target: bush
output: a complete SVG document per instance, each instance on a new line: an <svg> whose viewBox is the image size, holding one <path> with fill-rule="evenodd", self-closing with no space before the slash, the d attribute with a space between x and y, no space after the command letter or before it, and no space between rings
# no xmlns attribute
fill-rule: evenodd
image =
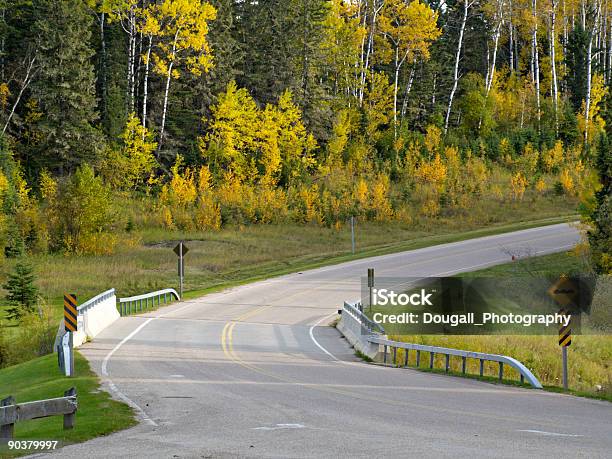
<svg viewBox="0 0 612 459"><path fill-rule="evenodd" d="M49 211L53 214L55 226L53 233L53 248L81 254L103 254L112 252L116 239L108 232L112 227L113 215L110 190L106 187L101 178L95 175L94 170L86 164L79 168L73 176L59 189L57 199L53 199Z"/></svg>

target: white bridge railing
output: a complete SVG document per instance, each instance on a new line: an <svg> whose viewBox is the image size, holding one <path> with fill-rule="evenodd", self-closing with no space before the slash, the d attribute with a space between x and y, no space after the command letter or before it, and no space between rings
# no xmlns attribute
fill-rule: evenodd
<svg viewBox="0 0 612 459"><path fill-rule="evenodd" d="M149 293L125 298L119 298L117 307L120 315L125 316L145 311L155 306L160 306L163 301L163 305L174 299L180 301L180 297L176 290L170 288Z"/></svg>
<svg viewBox="0 0 612 459"><path fill-rule="evenodd" d="M409 351L416 351L416 367L420 366L422 352L429 354L429 368L433 370L436 355L445 355L445 372L450 371L450 360L451 356L461 357L462 361L462 373L466 375L467 367L467 359L478 359L480 363L480 376L484 376L484 361L498 362L499 368L498 379L503 381L504 365L508 365L518 371L521 383L528 382L531 386L542 389L542 385L529 369L518 360L507 356L440 347L394 341L388 339L383 335L384 329L379 325L370 320L362 311L359 303L352 304L345 301L338 328L351 343L362 352L364 348L371 350L368 354L372 356L379 353L380 346L383 346L382 358L383 364L387 364L389 359L388 354L391 350L391 363L397 367L401 366L397 358L397 349L404 349L404 359L403 366L408 368Z"/></svg>

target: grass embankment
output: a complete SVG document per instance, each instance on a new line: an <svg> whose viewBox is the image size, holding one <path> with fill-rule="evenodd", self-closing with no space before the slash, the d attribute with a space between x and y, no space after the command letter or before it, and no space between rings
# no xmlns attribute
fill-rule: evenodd
<svg viewBox="0 0 612 459"><path fill-rule="evenodd" d="M193 298L213 290L309 268L372 256L562 222L576 219L575 215L519 221L520 213L485 228L477 224L457 224L452 222L436 225L425 225L417 228L413 225L394 224L358 223L356 228L357 254L352 256L350 227L345 226L339 229L305 225L256 225L244 227L229 227L217 232L171 232L152 228L135 233L133 245L120 247L115 254L103 256L71 256L55 255L31 256L38 278L37 283L42 295L53 308L54 319L60 319L63 292L76 292L80 302L114 286L121 297L172 287L177 288L177 258L172 250L178 240L186 240L189 252L186 256L185 298ZM10 266L5 262L0 276L4 277ZM0 305L0 321L3 309ZM15 325L5 322L5 326Z"/></svg>
<svg viewBox="0 0 612 459"><path fill-rule="evenodd" d="M568 352L569 387L573 394L612 400L612 338L609 334L610 318L612 308L610 292L599 292L593 303L590 316L584 317L582 324L582 334L574 334ZM557 336L513 336L463 336L419 335L417 336L394 336L393 339L408 342L500 354L512 356L525 364L539 379L546 388L552 390L561 390L562 381L561 350L557 342ZM583 261L572 253L562 253L518 261L471 273L464 274L464 276L509 276L528 273L538 275L579 272L585 269ZM492 363L485 367L485 374L491 379L497 376L498 366ZM509 368L504 368L505 379L517 381L519 377L518 372ZM455 375L461 373L461 359L451 360L451 369ZM478 360L468 360L468 373L478 374ZM429 364L429 354L421 355L421 368L426 369ZM435 364L436 368L444 368L444 356L437 356ZM404 354L400 353L399 361L403 363ZM410 364L415 365L413 354L410 359Z"/></svg>
<svg viewBox="0 0 612 459"><path fill-rule="evenodd" d="M75 422L75 427L71 430L63 431L63 416L58 416L15 423L15 440L59 440L58 446L80 442L93 438L109 434L136 424L132 410L127 405L111 399L110 395L100 389L100 382L96 375L92 372L86 359L76 352L75 357L75 377L68 378L61 375L55 355L48 355L17 365L0 370L0 399L11 395L15 397L17 403L60 397L71 387L76 387L78 400L78 409ZM12 457L26 454L26 451L9 451L4 444L0 444L0 457ZM29 453L37 452L30 449Z"/></svg>

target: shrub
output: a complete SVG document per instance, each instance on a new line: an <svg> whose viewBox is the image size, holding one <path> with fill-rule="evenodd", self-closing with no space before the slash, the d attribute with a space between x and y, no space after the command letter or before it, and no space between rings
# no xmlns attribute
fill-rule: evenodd
<svg viewBox="0 0 612 459"><path fill-rule="evenodd" d="M112 227L113 216L110 191L105 185L100 177L96 176L92 167L86 164L77 169L75 173L59 190L58 199L53 202L50 212L56 215L56 227L54 233L54 247L79 254L94 254L107 253L113 250L114 244L114 238L106 234Z"/></svg>

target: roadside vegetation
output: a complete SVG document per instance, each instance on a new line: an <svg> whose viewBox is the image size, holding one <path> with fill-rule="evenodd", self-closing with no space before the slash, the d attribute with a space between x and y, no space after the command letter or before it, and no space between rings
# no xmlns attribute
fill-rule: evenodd
<svg viewBox="0 0 612 459"><path fill-rule="evenodd" d="M37 358L24 363L0 370L0 395L4 397L11 395L15 397L17 403L52 398L61 397L68 388L75 387L77 391L78 407L74 429L63 431L63 416L58 416L15 423L15 440L59 440L58 447L109 434L136 424L133 412L127 405L111 399L110 395L101 389L98 377L92 372L86 359L76 352L75 357L75 376L71 378L62 376L57 366L57 359L55 354ZM7 458L28 454L24 451L9 451L5 445L0 445L0 457Z"/></svg>
<svg viewBox="0 0 612 459"><path fill-rule="evenodd" d="M598 291L591 308L591 314L583 317L581 333L572 335L572 344L568 350L569 388L577 394L612 400L612 335L612 312L610 306L611 293L609 281L606 290ZM544 385L553 390L560 390L562 386L561 350L556 335L544 336L533 336L525 335L467 336L404 335L391 337L400 341L513 356L526 365ZM521 275L535 275L583 273L590 268L586 258L575 252L564 253L524 259L483 270L464 274L464 276L496 276L501 277ZM517 381L520 374L509 367L505 372L505 379ZM485 370L485 375L495 379L498 369L496 365L490 364ZM478 361L471 362L468 358L468 372L477 375L479 371ZM461 359L451 360L451 371L461 374ZM435 365L442 369L444 365L443 357L438 355ZM428 359L422 359L421 365L428 369ZM403 362L403 350L399 361ZM415 365L412 356L410 365Z"/></svg>

